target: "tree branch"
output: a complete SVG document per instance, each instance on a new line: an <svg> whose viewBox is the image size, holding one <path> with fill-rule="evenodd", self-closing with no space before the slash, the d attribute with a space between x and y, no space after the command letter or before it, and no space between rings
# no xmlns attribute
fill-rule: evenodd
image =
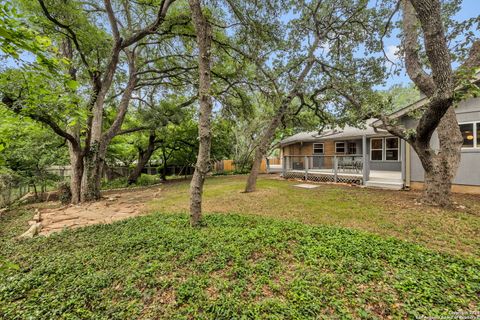
<svg viewBox="0 0 480 320"><path fill-rule="evenodd" d="M430 76L422 68L418 51L419 50L418 37L417 19L414 8L409 0L403 0L403 19L404 39L403 43L405 54L405 62L408 75L419 89L428 96L433 95L435 88L435 84Z"/></svg>

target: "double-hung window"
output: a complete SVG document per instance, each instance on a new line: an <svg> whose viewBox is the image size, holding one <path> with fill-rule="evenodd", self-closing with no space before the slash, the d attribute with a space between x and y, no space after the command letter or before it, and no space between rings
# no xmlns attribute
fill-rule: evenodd
<svg viewBox="0 0 480 320"><path fill-rule="evenodd" d="M322 143L314 143L313 146L313 154L323 154L324 152L324 144Z"/></svg>
<svg viewBox="0 0 480 320"><path fill-rule="evenodd" d="M388 161L398 161L399 159L399 138L393 137L389 138L385 138L385 160Z"/></svg>
<svg viewBox="0 0 480 320"><path fill-rule="evenodd" d="M345 142L335 142L335 152L338 153L344 154L345 152Z"/></svg>
<svg viewBox="0 0 480 320"><path fill-rule="evenodd" d="M357 144L354 142L349 142L348 144L348 148L347 153L350 154L356 155L357 153Z"/></svg>
<svg viewBox="0 0 480 320"><path fill-rule="evenodd" d="M369 141L371 142L370 155L370 159L373 161L382 161L383 159L383 138L373 138Z"/></svg>
<svg viewBox="0 0 480 320"><path fill-rule="evenodd" d="M469 123L463 123L459 124L463 139L462 149L463 148L480 148L480 122L473 122Z"/></svg>
<svg viewBox="0 0 480 320"><path fill-rule="evenodd" d="M370 143L370 159L373 161L399 161L400 153L400 142L399 138L395 137L388 137L384 138L371 138Z"/></svg>

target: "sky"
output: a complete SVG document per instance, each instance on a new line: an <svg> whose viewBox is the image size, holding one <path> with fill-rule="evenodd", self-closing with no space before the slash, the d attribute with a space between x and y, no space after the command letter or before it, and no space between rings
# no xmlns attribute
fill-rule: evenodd
<svg viewBox="0 0 480 320"><path fill-rule="evenodd" d="M399 63L398 65L401 70L399 75L394 75L387 79L385 84L377 87L379 89L385 89L389 88L393 85L398 84L408 85L411 81L405 71L400 64L399 58L396 54L400 41L397 37L398 31L397 29L394 34L389 38L384 38L384 46L386 54L391 61ZM460 21L479 16L480 14L480 0L463 0L461 9L454 18ZM5 67L11 67L17 64L15 60L11 59L6 59L1 63ZM25 61L33 61L34 57L27 53L25 53L20 56ZM284 19L289 19L293 18L292 13L289 13ZM400 13L397 12L396 19L400 19ZM479 37L480 35L480 30L475 31Z"/></svg>
<svg viewBox="0 0 480 320"><path fill-rule="evenodd" d="M463 0L462 7L461 9L455 17L455 20L464 20L476 17L480 15L480 0ZM393 61L398 61L398 58L395 54L398 49L396 48L399 44L399 39L394 36L384 40L384 45L387 56ZM387 81L384 87L388 88L395 84L403 84L405 85L411 83L411 81L407 75L404 69L402 69L400 75L390 77Z"/></svg>

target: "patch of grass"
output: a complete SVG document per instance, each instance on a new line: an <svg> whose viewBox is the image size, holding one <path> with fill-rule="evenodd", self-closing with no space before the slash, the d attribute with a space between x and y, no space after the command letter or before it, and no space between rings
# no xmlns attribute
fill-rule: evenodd
<svg viewBox="0 0 480 320"><path fill-rule="evenodd" d="M385 236L392 236L421 244L440 251L480 258L480 196L455 195L455 200L466 206L467 210L448 210L416 205L415 200L421 195L417 192L378 190L330 184L321 184L315 189L303 189L292 187L299 182L272 179L267 176L261 176L258 182L257 192L247 194L243 193L246 177L213 177L206 180L203 205L205 213L235 213L259 215L298 221L311 224L320 224L338 226L371 232ZM165 186L160 197L151 202L149 206L152 211L173 212L187 212L189 207L188 182Z"/></svg>
<svg viewBox="0 0 480 320"><path fill-rule="evenodd" d="M421 246L362 232L325 226L316 226L252 216L218 214L206 215L206 228L190 229L186 214L154 214L105 225L98 225L19 242L3 238L0 254L20 266L20 270L13 270L0 275L0 319L132 319L136 318L195 319L285 318L294 319L317 318L411 318L421 315L442 315L461 310L477 310L480 306L480 261L435 252ZM0 221L0 231L18 218L8 216Z"/></svg>

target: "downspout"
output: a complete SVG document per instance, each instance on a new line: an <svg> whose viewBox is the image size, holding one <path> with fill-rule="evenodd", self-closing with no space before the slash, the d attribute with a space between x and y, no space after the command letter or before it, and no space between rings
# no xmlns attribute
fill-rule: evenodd
<svg viewBox="0 0 480 320"><path fill-rule="evenodd" d="M405 165L406 159L406 141L402 139L400 139L400 151L401 169L401 178L403 185L404 189L406 186L406 169Z"/></svg>
<svg viewBox="0 0 480 320"><path fill-rule="evenodd" d="M407 141L405 144L405 187L406 189L410 189L411 185L411 147L409 143Z"/></svg>

